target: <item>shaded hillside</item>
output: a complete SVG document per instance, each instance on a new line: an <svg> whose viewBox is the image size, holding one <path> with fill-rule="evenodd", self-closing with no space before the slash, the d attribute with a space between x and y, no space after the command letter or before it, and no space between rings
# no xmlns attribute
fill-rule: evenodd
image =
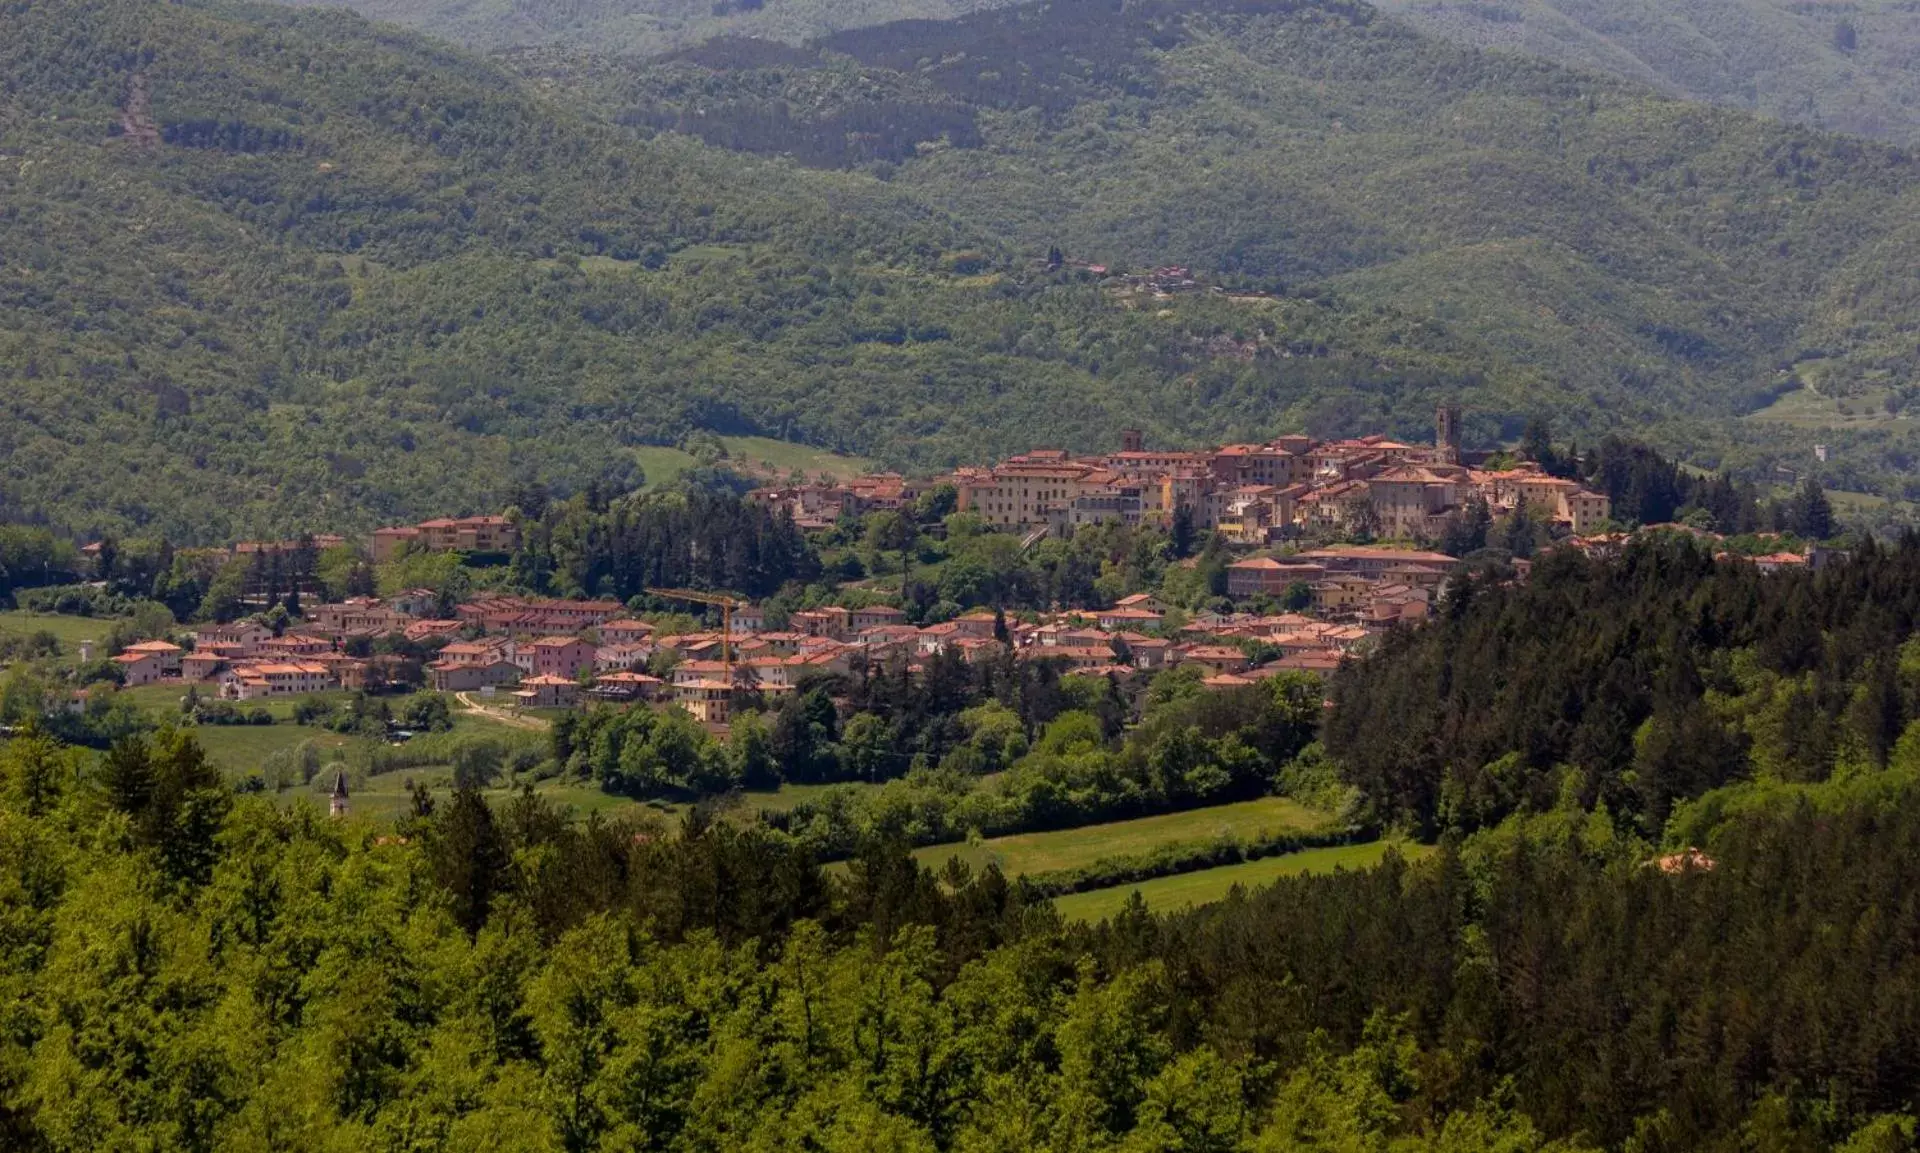
<svg viewBox="0 0 1920 1153"><path fill-rule="evenodd" d="M1145 311L1115 301L1084 277L1036 270L1031 255L867 175L810 172L664 137L649 141L578 118L493 66L345 14L120 0L56 0L17 12L0 51L0 515L49 518L83 531L159 531L181 542L495 508L518 480L537 475L565 490L590 480L632 481L639 446L675 442L696 428L786 437L924 468L982 459L1047 439L1088 448L1110 444L1120 426L1143 423L1160 442L1269 434L1304 424L1332 433L1388 425L1413 436L1442 397L1474 404L1484 438L1511 431L1556 384L1466 336L1385 313L1298 298L1245 307L1206 297Z"/></svg>
<svg viewBox="0 0 1920 1153"><path fill-rule="evenodd" d="M846 29L906 19L945 19L985 8L1002 6L1009 0L299 0L313 6L350 8L371 18L401 24L481 50L549 46L650 55L692 45L719 36L736 35L794 42Z"/></svg>
<svg viewBox="0 0 1920 1153"><path fill-rule="evenodd" d="M1920 9L1904 0L1857 0L1836 4L1781 0L1378 0L1377 6L1429 34L1480 48L1512 50L1611 74L1691 99L1713 102L1817 127L1910 143L1920 136ZM1004 0L416 0L306 0L409 26L446 39L488 50L548 46L647 55L688 47L717 37L742 36L789 43L897 21L942 20L1010 5Z"/></svg>
<svg viewBox="0 0 1920 1153"><path fill-rule="evenodd" d="M1422 31L1480 47L1520 50L1581 67L1603 70L1692 98L1720 103L1814 126L1912 143L1920 136L1920 9L1902 0L1855 0L1835 5L1779 0L1378 0L1378 6L1406 19Z"/></svg>
<svg viewBox="0 0 1920 1153"><path fill-rule="evenodd" d="M1235 284L1333 293L1352 307L1382 307L1470 334L1508 361L1534 365L1618 419L1652 422L1680 413L1725 417L1759 408L1796 383L1791 366L1817 355L1829 393L1866 395L1913 379L1912 313L1885 284L1905 282L1917 170L1908 152L1649 95L1646 90L1510 55L1480 53L1424 38L1358 4L1066 0L934 23L912 22L840 33L804 50L721 40L652 64L519 57L515 63L637 129L672 128L727 147L788 155L819 167L857 167L988 233L1112 266L1190 265ZM875 108L886 108L891 134L858 136L844 129ZM1746 428L1728 437L1756 443L1778 433ZM1869 468L1884 476L1891 455L1880 445Z"/></svg>

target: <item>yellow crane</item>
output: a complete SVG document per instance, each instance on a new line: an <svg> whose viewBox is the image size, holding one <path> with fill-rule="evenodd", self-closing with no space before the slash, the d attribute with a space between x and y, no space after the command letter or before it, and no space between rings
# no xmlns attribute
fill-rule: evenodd
<svg viewBox="0 0 1920 1153"><path fill-rule="evenodd" d="M731 630L731 615L734 610L751 607L750 602L726 595L695 590L681 589L645 588L645 593L663 598L720 607L723 613L722 645L722 657L726 682L732 684L732 674L730 654Z"/></svg>

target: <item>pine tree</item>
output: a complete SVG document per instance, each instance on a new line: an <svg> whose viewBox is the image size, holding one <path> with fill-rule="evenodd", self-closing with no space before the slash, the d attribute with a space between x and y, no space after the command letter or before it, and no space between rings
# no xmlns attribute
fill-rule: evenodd
<svg viewBox="0 0 1920 1153"><path fill-rule="evenodd" d="M433 819L429 852L434 876L449 896L454 920L472 938L485 924L496 898L507 889L511 862L508 847L488 803L476 789L465 787L457 789L447 810Z"/></svg>
<svg viewBox="0 0 1920 1153"><path fill-rule="evenodd" d="M1797 497L1794 508L1795 532L1812 541L1824 541L1834 536L1834 522L1831 504L1819 482L1812 478L1808 478Z"/></svg>

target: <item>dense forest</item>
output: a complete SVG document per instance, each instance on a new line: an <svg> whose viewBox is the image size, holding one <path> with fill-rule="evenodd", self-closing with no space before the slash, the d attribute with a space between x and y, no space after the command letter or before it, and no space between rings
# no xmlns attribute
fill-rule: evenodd
<svg viewBox="0 0 1920 1153"><path fill-rule="evenodd" d="M1920 762L1904 747L1889 767L1819 784L1748 784L1709 793L1686 816L1687 851L1671 854L1567 794L1415 863L1291 881L1191 913L1156 917L1137 907L1096 928L1064 924L1025 885L952 865L939 877L879 842L831 874L783 835L703 820L574 818L530 794L497 807L463 789L385 827L229 793L188 732L125 740L98 757L26 732L0 748L0 1143L22 1150L281 1148L1207 1151L1362 1150L1908 1151L1920 1082L1913 898L1920 875Z"/></svg>
<svg viewBox="0 0 1920 1153"><path fill-rule="evenodd" d="M1883 770L1896 756L1909 722L1920 716L1920 541L1910 537L1890 548L1863 541L1850 561L1810 571L1767 575L1746 564L1720 562L1683 532L1635 541L1619 562L1596 561L1564 549L1538 559L1524 585L1477 579L1456 584L1430 627L1391 636L1377 659L1349 665L1335 679L1324 739L1328 753L1386 820L1404 820L1423 830L1472 830L1567 795L1654 834L1663 828L1676 803L1737 780L1816 781Z"/></svg>
<svg viewBox="0 0 1920 1153"><path fill-rule="evenodd" d="M1477 46L1524 51L1585 68L1606 71L1691 98L1727 104L1831 130L1912 143L1920 139L1920 74L1914 70L1912 51L1920 39L1920 13L1898 0L1867 0L1840 6L1800 4L1787 0L1607 0L1603 3L1527 0L1463 4L1437 0L1382 0L1378 7L1403 18L1422 31Z"/></svg>
<svg viewBox="0 0 1920 1153"><path fill-rule="evenodd" d="M0 212L0 294L11 321L0 343L0 515L93 533L165 535L182 545L499 508L513 488L539 479L563 494L642 481L633 450L705 429L786 437L923 469L977 461L1042 440L1094 449L1134 424L1165 444L1293 432L1421 434L1438 400L1465 402L1475 444L1509 440L1541 412L1582 437L1630 422L1699 463L1749 472L1830 442L1834 485L1901 495L1911 452L1896 393L1914 345L1899 295L1914 179L1906 153L1662 101L1616 83L1423 41L1355 6L1195 2L1131 6L1117 17L1079 3L841 35L809 50L722 43L658 64L525 58L515 73L346 14L144 0L46 0L20 9L0 56ZM1824 393L1890 413L1836 431L1731 418L1793 387L1812 367ZM1271 294L1145 296L1041 259L1057 243L1070 257L1134 269L1183 262L1217 285ZM921 40L950 64L916 67Z"/></svg>

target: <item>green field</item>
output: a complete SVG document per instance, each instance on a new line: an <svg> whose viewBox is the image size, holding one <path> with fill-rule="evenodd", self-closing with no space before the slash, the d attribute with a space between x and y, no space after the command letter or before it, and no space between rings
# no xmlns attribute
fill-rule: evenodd
<svg viewBox="0 0 1920 1153"><path fill-rule="evenodd" d="M1064 919L1095 923L1120 911L1136 890L1155 912L1166 912L1221 900L1236 886L1251 888L1264 885L1280 878L1304 874L1369 868L1381 862L1389 848L1398 848L1402 855L1416 859L1432 851L1429 847L1404 842L1380 841L1310 850L1126 885L1058 897L1054 903Z"/></svg>
<svg viewBox="0 0 1920 1153"><path fill-rule="evenodd" d="M782 477L796 468L813 477L825 473L841 480L872 471L875 463L865 458L838 454L819 448L763 437L724 436L717 438L727 449L730 462L746 472L772 471ZM643 446L634 450L648 489L668 486L699 463L693 455L677 447L665 446Z"/></svg>
<svg viewBox="0 0 1920 1153"><path fill-rule="evenodd" d="M346 747L352 738L317 728L280 723L270 726L199 726L192 731L213 762L231 777L244 777L259 769L269 756L284 749L294 748L311 739L321 751L322 759L327 759L327 751Z"/></svg>
<svg viewBox="0 0 1920 1153"><path fill-rule="evenodd" d="M1210 840L1225 836L1247 839L1258 835L1309 831L1326 826L1329 816L1284 797L1269 797L1229 805L1076 828L1002 837L971 844L934 845L915 851L920 862L937 869L956 856L977 870L996 863L1007 875L1034 874L1088 866L1104 858L1135 856L1169 844Z"/></svg>
<svg viewBox="0 0 1920 1153"><path fill-rule="evenodd" d="M66 615L40 614L17 610L0 612L0 634L26 636L43 631L53 635L61 647L60 659L67 663L77 663L77 644L84 639L102 642L117 621L113 618L81 617ZM105 655L103 646L97 655Z"/></svg>
<svg viewBox="0 0 1920 1153"><path fill-rule="evenodd" d="M681 474L694 467L698 463L692 455L676 447L664 446L643 446L634 450L637 461L643 473L644 487L651 489L671 486Z"/></svg>
<svg viewBox="0 0 1920 1153"><path fill-rule="evenodd" d="M867 458L839 454L819 448L763 437L720 437L731 457L737 462L769 466L782 473L798 468L812 477L825 472L841 480L872 471L875 463Z"/></svg>
<svg viewBox="0 0 1920 1153"><path fill-rule="evenodd" d="M1888 413L1883 405L1889 392L1883 389L1837 399L1825 395L1810 386L1783 394L1767 407L1748 414L1745 419L1752 421L1767 421L1804 429L1893 427L1912 424L1909 418Z"/></svg>

